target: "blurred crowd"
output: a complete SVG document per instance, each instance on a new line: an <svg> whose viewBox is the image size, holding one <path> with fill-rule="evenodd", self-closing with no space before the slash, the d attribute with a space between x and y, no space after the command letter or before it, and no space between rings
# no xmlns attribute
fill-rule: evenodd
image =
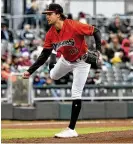
<svg viewBox="0 0 133 144"><path fill-rule="evenodd" d="M117 16L110 19L106 18L102 15L97 15L97 17L91 17L80 11L77 20L83 23L87 23L95 25L100 29L102 36L102 42L101 40L102 48L101 52L102 54L102 65L100 69L96 69L92 67L89 76L88 74L87 84L96 84L101 83L99 76L101 71L107 71L115 67L119 67L121 69L127 69L131 72L127 77L127 81L130 79L133 83L133 25L131 19L127 18L121 19L121 17ZM9 29L7 23L1 23L1 73L2 77L1 82L2 84L6 84L10 74L13 73L21 73L28 69L28 67L32 65L36 60L40 54L43 48L45 35L49 28L44 14L39 20L41 23L40 29L36 29L36 22L35 24L36 18L30 18L24 19L20 30L14 31ZM38 86L66 84L72 84L72 73L70 73L59 80L55 81L51 80L49 74L48 64L49 60L34 73L33 84L34 86ZM86 37L86 41L89 49L95 49L95 43L93 37ZM29 15L30 14L36 14L37 10L37 6L33 4L30 8L26 10L25 14ZM72 14L68 14L66 18L73 19ZM11 77L12 82L16 80L15 76ZM58 61L59 56L57 56Z"/></svg>

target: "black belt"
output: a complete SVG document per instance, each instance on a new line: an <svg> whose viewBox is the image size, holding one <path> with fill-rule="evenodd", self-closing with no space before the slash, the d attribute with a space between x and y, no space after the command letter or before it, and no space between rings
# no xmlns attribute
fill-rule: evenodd
<svg viewBox="0 0 133 144"><path fill-rule="evenodd" d="M82 60L86 61L85 60L87 59L88 53L86 53L77 59L73 61L70 62L74 63L72 62L78 62Z"/></svg>

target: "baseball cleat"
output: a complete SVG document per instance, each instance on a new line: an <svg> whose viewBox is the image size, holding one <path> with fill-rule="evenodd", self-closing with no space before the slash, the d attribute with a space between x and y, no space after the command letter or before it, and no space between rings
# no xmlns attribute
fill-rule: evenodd
<svg viewBox="0 0 133 144"><path fill-rule="evenodd" d="M69 128L66 128L66 129L62 131L59 133L55 134L56 139L57 137L60 138L64 138L77 137L78 135L76 131Z"/></svg>

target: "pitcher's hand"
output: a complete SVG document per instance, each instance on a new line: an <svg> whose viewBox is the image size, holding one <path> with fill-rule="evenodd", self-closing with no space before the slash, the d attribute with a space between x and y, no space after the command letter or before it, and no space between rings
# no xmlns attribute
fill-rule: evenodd
<svg viewBox="0 0 133 144"><path fill-rule="evenodd" d="M30 73L27 71L25 71L22 76L24 79L28 79L30 77Z"/></svg>

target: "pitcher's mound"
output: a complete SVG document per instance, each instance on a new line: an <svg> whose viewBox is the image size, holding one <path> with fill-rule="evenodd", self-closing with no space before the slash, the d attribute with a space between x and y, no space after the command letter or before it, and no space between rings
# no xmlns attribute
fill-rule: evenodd
<svg viewBox="0 0 133 144"><path fill-rule="evenodd" d="M94 133L89 134L79 135L79 137L73 138L36 138L24 139L18 138L18 139L2 140L2 143L133 143L133 130L128 130L130 131L125 131L109 132L104 132L96 133L92 134Z"/></svg>

